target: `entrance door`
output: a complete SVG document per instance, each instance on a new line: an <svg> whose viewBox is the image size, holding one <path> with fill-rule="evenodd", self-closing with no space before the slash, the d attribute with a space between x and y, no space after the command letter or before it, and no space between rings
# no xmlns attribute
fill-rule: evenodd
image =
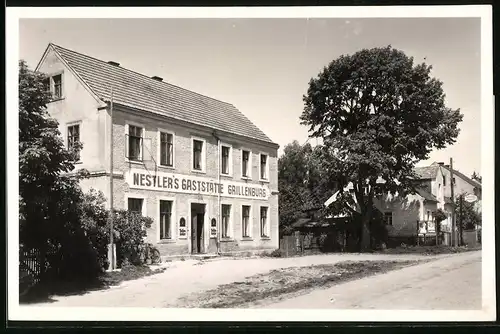
<svg viewBox="0 0 500 334"><path fill-rule="evenodd" d="M205 253L204 244L204 235L205 237L204 228L204 216L205 204L192 204L191 207L191 253L196 254Z"/></svg>

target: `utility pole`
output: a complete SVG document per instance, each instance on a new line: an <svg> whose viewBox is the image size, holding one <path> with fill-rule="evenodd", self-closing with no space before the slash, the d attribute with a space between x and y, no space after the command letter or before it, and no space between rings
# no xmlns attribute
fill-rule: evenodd
<svg viewBox="0 0 500 334"><path fill-rule="evenodd" d="M456 227L455 216L455 206L454 191L453 170L453 161L451 157L450 160L450 182L451 190L452 212L452 221L451 242L451 246L455 246L456 235L455 231Z"/></svg>
<svg viewBox="0 0 500 334"><path fill-rule="evenodd" d="M463 245L463 210L462 212L463 204L463 199L464 197L462 193L460 196L460 205L459 214L460 218L458 226L459 232L458 245L461 246Z"/></svg>
<svg viewBox="0 0 500 334"><path fill-rule="evenodd" d="M113 270L115 269L115 257L114 236L114 219L113 196L113 147L114 147L113 143L114 139L113 134L113 88L111 85L110 113L110 198L110 241L111 253L110 257L111 257L110 269Z"/></svg>

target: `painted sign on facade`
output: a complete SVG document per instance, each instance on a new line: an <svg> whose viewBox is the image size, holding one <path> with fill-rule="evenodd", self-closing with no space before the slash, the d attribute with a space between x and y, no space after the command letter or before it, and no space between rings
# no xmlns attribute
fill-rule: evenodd
<svg viewBox="0 0 500 334"><path fill-rule="evenodd" d="M210 178L179 174L149 171L138 169L132 169L125 174L125 180L131 189L139 189L180 193L217 196L219 194L224 197L228 197L252 199L265 200L269 199L270 193L269 187L265 185L247 183L224 180L218 181L214 179Z"/></svg>

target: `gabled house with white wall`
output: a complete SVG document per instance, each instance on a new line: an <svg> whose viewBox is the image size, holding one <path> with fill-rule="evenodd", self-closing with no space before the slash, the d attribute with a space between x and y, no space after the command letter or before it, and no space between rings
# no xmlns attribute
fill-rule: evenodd
<svg viewBox="0 0 500 334"><path fill-rule="evenodd" d="M76 142L83 143L76 169L86 168L91 176L80 183L83 190L96 189L104 192L109 208L112 197L114 209L124 209L151 217L154 223L147 231L146 240L158 248L162 256L193 254L252 252L277 249L279 245L278 222L278 178L277 157L279 145L275 143L233 105L165 82L158 76L147 76L125 68L115 61L105 61L49 43L36 69L47 75L46 88L54 97L47 106L48 113L58 121L61 134L68 149Z"/></svg>
<svg viewBox="0 0 500 334"><path fill-rule="evenodd" d="M447 213L448 217L441 225L444 232L450 232L452 223L451 176L451 169L449 165L435 162L429 166L414 168L422 184L415 194L411 194L404 197L390 195L380 196L374 199L374 206L382 213L390 237L412 237L418 234L430 236L435 235L435 226L433 214L437 209L441 209ZM454 191L455 197L461 194L475 194L479 199L475 204L480 211L481 201L481 184L458 171L453 169ZM338 191L324 203L327 207L335 201L340 192ZM343 190L352 192L352 183Z"/></svg>

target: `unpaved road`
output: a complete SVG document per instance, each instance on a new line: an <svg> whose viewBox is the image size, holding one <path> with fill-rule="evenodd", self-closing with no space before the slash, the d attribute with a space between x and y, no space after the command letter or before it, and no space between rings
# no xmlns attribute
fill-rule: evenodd
<svg viewBox="0 0 500 334"><path fill-rule="evenodd" d="M326 308L349 309L370 309L425 310L440 309L452 310L481 309L481 251L464 253L450 257L409 267L379 275L372 276L338 285L327 289L317 289L307 294L272 303L270 302L244 306L256 308L280 308L284 309L299 308L315 308L322 309Z"/></svg>
<svg viewBox="0 0 500 334"><path fill-rule="evenodd" d="M432 256L367 254L330 254L290 258L218 259L201 263L193 260L168 263L165 272L133 281L129 281L109 289L90 292L83 295L53 297L53 302L37 305L62 307L71 306L118 307L175 307L179 299L187 294L215 288L220 285L242 280L246 277L276 269L290 267L315 265L320 264L331 264L343 261L388 260L445 259L440 266L446 263L464 255L460 254ZM403 276L403 282L382 280L382 284L390 285L405 284L412 284L412 275ZM471 273L472 276L481 274L481 267L477 264L477 272ZM439 275L439 270L434 270L432 275ZM413 271L415 276L419 274L419 269ZM323 294L322 301L326 294L324 290L319 293ZM328 307L333 307L328 302Z"/></svg>

